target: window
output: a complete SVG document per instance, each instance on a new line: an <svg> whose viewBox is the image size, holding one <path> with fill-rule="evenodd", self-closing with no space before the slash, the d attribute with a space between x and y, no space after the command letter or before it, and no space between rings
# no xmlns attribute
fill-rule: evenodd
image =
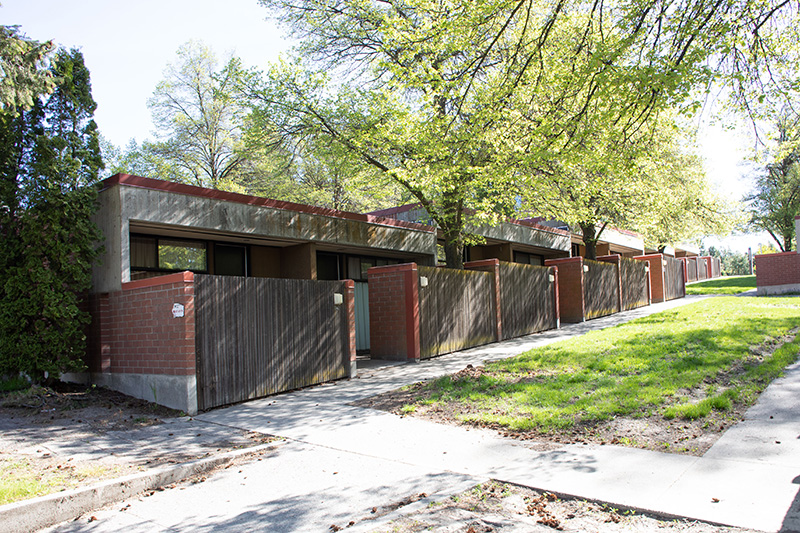
<svg viewBox="0 0 800 533"><path fill-rule="evenodd" d="M514 251L514 262L519 263L533 265L543 265L543 259L541 256L524 252Z"/></svg>
<svg viewBox="0 0 800 533"><path fill-rule="evenodd" d="M156 269L158 266L157 241L155 237L132 235L130 241L131 266L137 268Z"/></svg>
<svg viewBox="0 0 800 533"><path fill-rule="evenodd" d="M214 274L218 275L247 276L247 262L246 258L247 247L239 245L215 244L214 249Z"/></svg>
<svg viewBox="0 0 800 533"><path fill-rule="evenodd" d="M130 238L130 258L132 271L178 271L189 270L197 272L204 272L208 271L207 254L207 244L203 241L162 238L151 236L133 234Z"/></svg>
<svg viewBox="0 0 800 533"><path fill-rule="evenodd" d="M340 280L339 271L339 256L336 254L317 252L317 280Z"/></svg>
<svg viewBox="0 0 800 533"><path fill-rule="evenodd" d="M201 241L191 241L159 239L158 246L158 268L168 270L176 270L207 271L207 256L206 243Z"/></svg>

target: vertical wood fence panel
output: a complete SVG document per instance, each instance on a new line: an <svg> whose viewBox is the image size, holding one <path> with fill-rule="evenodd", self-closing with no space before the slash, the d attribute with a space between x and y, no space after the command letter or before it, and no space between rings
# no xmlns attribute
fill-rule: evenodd
<svg viewBox="0 0 800 533"><path fill-rule="evenodd" d="M708 274L708 265L706 257L702 257L697 259L698 273L698 280L704 280L709 279Z"/></svg>
<svg viewBox="0 0 800 533"><path fill-rule="evenodd" d="M721 263L720 258L716 257L712 257L712 277L716 278L721 276Z"/></svg>
<svg viewBox="0 0 800 533"><path fill-rule="evenodd" d="M554 285L549 279L553 272L553 268L505 262L500 262L500 284L502 331L504 339L517 337L555 328L558 326L555 314L555 296Z"/></svg>
<svg viewBox="0 0 800 533"><path fill-rule="evenodd" d="M626 258L621 258L619 265L621 273L622 305L622 310L629 310L644 306L649 305L649 288L647 268L647 263Z"/></svg>
<svg viewBox="0 0 800 533"><path fill-rule="evenodd" d="M616 264L588 260L583 260L588 269L584 274L585 319L590 319L619 312L619 278Z"/></svg>
<svg viewBox="0 0 800 533"><path fill-rule="evenodd" d="M428 287L419 287L420 358L423 359L495 341L495 327L492 277L490 273L419 266L419 276L428 278Z"/></svg>
<svg viewBox="0 0 800 533"><path fill-rule="evenodd" d="M688 277L687 282L693 282L698 280L698 259L695 257L690 257L686 259L687 263L687 269Z"/></svg>
<svg viewBox="0 0 800 533"><path fill-rule="evenodd" d="M345 282L250 278L227 276L195 275L197 378L198 407L202 410L264 396L345 377L348 373L350 360L349 327L346 305L334 305L334 293L346 294Z"/></svg>
<svg viewBox="0 0 800 533"><path fill-rule="evenodd" d="M685 297L685 281L682 261L676 258L665 256L663 257L664 265L664 300L670 300Z"/></svg>

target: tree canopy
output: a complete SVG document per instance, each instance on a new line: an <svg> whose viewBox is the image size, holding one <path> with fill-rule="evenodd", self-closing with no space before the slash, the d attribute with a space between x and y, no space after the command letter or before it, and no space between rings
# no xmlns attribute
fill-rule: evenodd
<svg viewBox="0 0 800 533"><path fill-rule="evenodd" d="M0 240L3 244L0 248L0 375L23 373L37 381L63 372L82 368L86 342L83 331L89 315L80 309L79 295L91 285L91 265L97 256L96 243L100 236L90 217L96 208L96 188L89 186L96 183L102 165L97 128L92 118L96 106L91 96L90 76L79 50L59 50L52 59L47 74L37 73L37 78L53 80L53 92L47 95L45 86L39 86L39 95L32 91L29 109L21 105L0 111Z"/></svg>
<svg viewBox="0 0 800 533"><path fill-rule="evenodd" d="M447 265L459 267L470 220L490 221L519 206L521 198L534 213L548 215L548 203L536 201L551 184L555 168L564 190L580 191L597 179L597 168L587 169L586 160L601 137L605 154L614 155L613 147L628 144L666 108L694 109L696 92L721 72L710 67L710 60L737 54L752 56L749 46L759 41L783 5L777 2L680 0L672 2L603 2L512 0L431 2L427 0L365 2L358 0L313 0L300 4L285 0L261 0L302 40L300 51L306 62L286 62L263 76L251 76L248 93L283 135L321 137L336 143L390 177L426 208L445 236ZM627 162L600 160L600 169L624 168ZM332 85L324 73L327 69L348 80Z"/></svg>
<svg viewBox="0 0 800 533"><path fill-rule="evenodd" d="M745 198L750 210L750 225L756 229L767 231L772 237L783 252L792 250L795 239L795 216L800 215L800 116L786 108L777 121L775 130L776 136L772 148L767 154L767 161L762 172L756 179L754 191Z"/></svg>
<svg viewBox="0 0 800 533"><path fill-rule="evenodd" d="M46 93L53 89L54 81L51 72L46 69L47 58L54 48L54 44L50 41L43 43L29 39L22 34L17 26L0 26L0 108L4 113L16 114L18 110L26 110L32 108L35 98L40 94Z"/></svg>

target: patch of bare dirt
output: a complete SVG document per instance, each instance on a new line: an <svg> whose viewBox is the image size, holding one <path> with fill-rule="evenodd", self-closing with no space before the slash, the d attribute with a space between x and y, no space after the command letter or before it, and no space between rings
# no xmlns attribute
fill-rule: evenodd
<svg viewBox="0 0 800 533"><path fill-rule="evenodd" d="M0 393L0 473L3 477L32 480L42 487L37 492L19 495L15 500L94 483L100 480L127 475L149 468L189 461L235 449L252 447L275 440L271 435L224 428L202 423L185 416L181 412L103 388L57 382L51 387L34 387L25 391Z"/></svg>
<svg viewBox="0 0 800 533"><path fill-rule="evenodd" d="M411 533L430 531L453 533L523 532L586 531L605 533L635 531L644 532L670 532L689 531L703 533L744 533L750 530L717 526L695 521L670 520L576 499L563 499L551 493L545 493L514 485L490 481L440 502L433 502L424 509L411 513L376 528L377 532Z"/></svg>

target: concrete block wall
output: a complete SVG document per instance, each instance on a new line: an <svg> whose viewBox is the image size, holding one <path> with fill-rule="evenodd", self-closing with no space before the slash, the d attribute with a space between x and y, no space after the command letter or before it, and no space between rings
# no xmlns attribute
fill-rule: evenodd
<svg viewBox="0 0 800 533"><path fill-rule="evenodd" d="M371 357L378 359L420 361L419 290L419 275L416 263L375 267L368 269L370 313L370 347Z"/></svg>
<svg viewBox="0 0 800 533"><path fill-rule="evenodd" d="M577 257L545 260L545 266L556 266L558 270L558 304L560 319L565 322L585 322L585 306L583 276L584 276L583 257Z"/></svg>
<svg viewBox="0 0 800 533"><path fill-rule="evenodd" d="M89 295L89 304L92 320L88 333L88 364L92 381L127 394L191 413L197 412L196 393L195 328L194 311L194 277L190 271L165 276L124 283L121 291ZM176 304L183 306L183 316L174 316L173 309Z"/></svg>
<svg viewBox="0 0 800 533"><path fill-rule="evenodd" d="M792 292L800 292L800 256L798 252L791 251L782 253L755 255L754 259L757 282L757 291L758 295L781 294Z"/></svg>
<svg viewBox="0 0 800 533"><path fill-rule="evenodd" d="M662 254L651 254L647 255L634 257L637 260L646 261L649 266L651 303L659 303L665 301L664 274L664 270L665 266Z"/></svg>

